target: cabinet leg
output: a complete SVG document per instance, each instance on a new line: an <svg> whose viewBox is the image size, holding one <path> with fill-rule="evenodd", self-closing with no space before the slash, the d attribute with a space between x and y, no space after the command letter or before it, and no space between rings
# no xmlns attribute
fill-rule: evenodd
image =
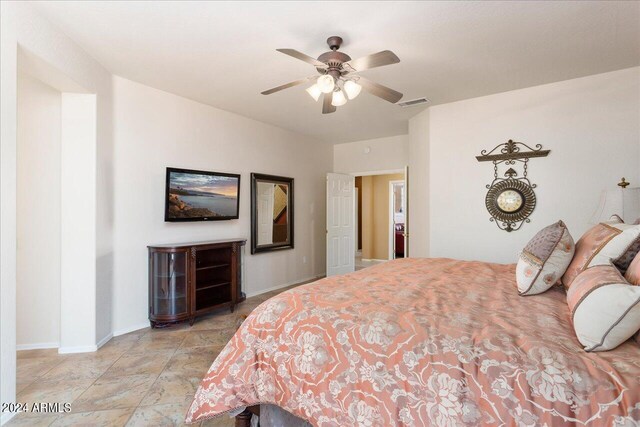
<svg viewBox="0 0 640 427"><path fill-rule="evenodd" d="M245 409L244 411L239 414L235 417L235 427L250 427L251 423L252 413L248 410L250 409Z"/></svg>
<svg viewBox="0 0 640 427"><path fill-rule="evenodd" d="M152 321L150 321L151 330L152 328L153 330L156 326L156 322Z"/></svg>
<svg viewBox="0 0 640 427"><path fill-rule="evenodd" d="M191 317L189 320L190 327L191 325L192 327L195 321L195 317Z"/></svg>
<svg viewBox="0 0 640 427"><path fill-rule="evenodd" d="M235 304L233 304L230 306L230 310L232 314L233 313L235 309Z"/></svg>

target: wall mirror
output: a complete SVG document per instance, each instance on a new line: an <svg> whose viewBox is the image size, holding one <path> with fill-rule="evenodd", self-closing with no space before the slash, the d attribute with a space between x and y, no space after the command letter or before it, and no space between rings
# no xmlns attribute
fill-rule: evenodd
<svg viewBox="0 0 640 427"><path fill-rule="evenodd" d="M251 173L251 254L255 253L294 248L294 215L293 178Z"/></svg>

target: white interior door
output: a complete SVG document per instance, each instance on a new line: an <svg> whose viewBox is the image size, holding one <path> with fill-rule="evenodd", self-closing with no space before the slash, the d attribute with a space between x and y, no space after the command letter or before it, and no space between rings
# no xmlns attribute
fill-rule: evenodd
<svg viewBox="0 0 640 427"><path fill-rule="evenodd" d="M408 166L405 166L404 177L404 190L403 205L402 209L404 213L404 258L409 258L409 227L410 223L409 210L409 184L409 171Z"/></svg>
<svg viewBox="0 0 640 427"><path fill-rule="evenodd" d="M354 220L353 218L354 226L354 252L357 256L359 250L358 245L358 232L359 224L358 220L359 212L358 202L359 198L359 189L354 187L354 199L353 203L354 207Z"/></svg>
<svg viewBox="0 0 640 427"><path fill-rule="evenodd" d="M354 271L355 260L354 255L354 191L355 177L348 175L327 173L327 276L342 274Z"/></svg>
<svg viewBox="0 0 640 427"><path fill-rule="evenodd" d="M259 206L258 211L258 245L267 245L273 243L273 222L274 200L274 190L275 186L273 183L259 182L257 184L258 200L257 202Z"/></svg>

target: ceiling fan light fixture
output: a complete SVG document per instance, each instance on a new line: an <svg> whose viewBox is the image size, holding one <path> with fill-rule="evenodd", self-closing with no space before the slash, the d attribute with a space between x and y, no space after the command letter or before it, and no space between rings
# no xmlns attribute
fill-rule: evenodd
<svg viewBox="0 0 640 427"><path fill-rule="evenodd" d="M317 102L319 98L322 94L323 93L318 84L315 84L306 89L307 93Z"/></svg>
<svg viewBox="0 0 640 427"><path fill-rule="evenodd" d="M347 99L344 94L343 90L338 90L333 93L332 102L331 104L336 107L342 106L346 104L347 103Z"/></svg>
<svg viewBox="0 0 640 427"><path fill-rule="evenodd" d="M352 100L356 98L360 93L362 89L362 86L351 80L347 80L344 84L344 90L349 100Z"/></svg>
<svg viewBox="0 0 640 427"><path fill-rule="evenodd" d="M334 90L335 86L335 82L333 77L327 74L325 74L317 78L317 85L321 91L321 92L326 94L330 93Z"/></svg>

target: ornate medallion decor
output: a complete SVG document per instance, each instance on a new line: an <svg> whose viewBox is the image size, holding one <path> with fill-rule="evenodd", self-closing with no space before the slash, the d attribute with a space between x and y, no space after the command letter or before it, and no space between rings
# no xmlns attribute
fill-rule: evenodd
<svg viewBox="0 0 640 427"><path fill-rule="evenodd" d="M491 216L490 221L495 222L499 229L509 232L520 229L522 224L531 222L529 218L536 205L536 198L534 190L537 184L531 184L527 176L529 159L536 157L546 157L551 150L542 150L542 145L537 144L534 149L523 143L510 140L507 142L499 145L490 151L482 150L480 156L475 156L479 162L490 161L494 163L494 179L491 184L485 185L488 190L485 199L486 208ZM518 177L518 173L513 167L509 167L502 177L499 177L499 165L514 166L518 163L522 164L522 177Z"/></svg>

